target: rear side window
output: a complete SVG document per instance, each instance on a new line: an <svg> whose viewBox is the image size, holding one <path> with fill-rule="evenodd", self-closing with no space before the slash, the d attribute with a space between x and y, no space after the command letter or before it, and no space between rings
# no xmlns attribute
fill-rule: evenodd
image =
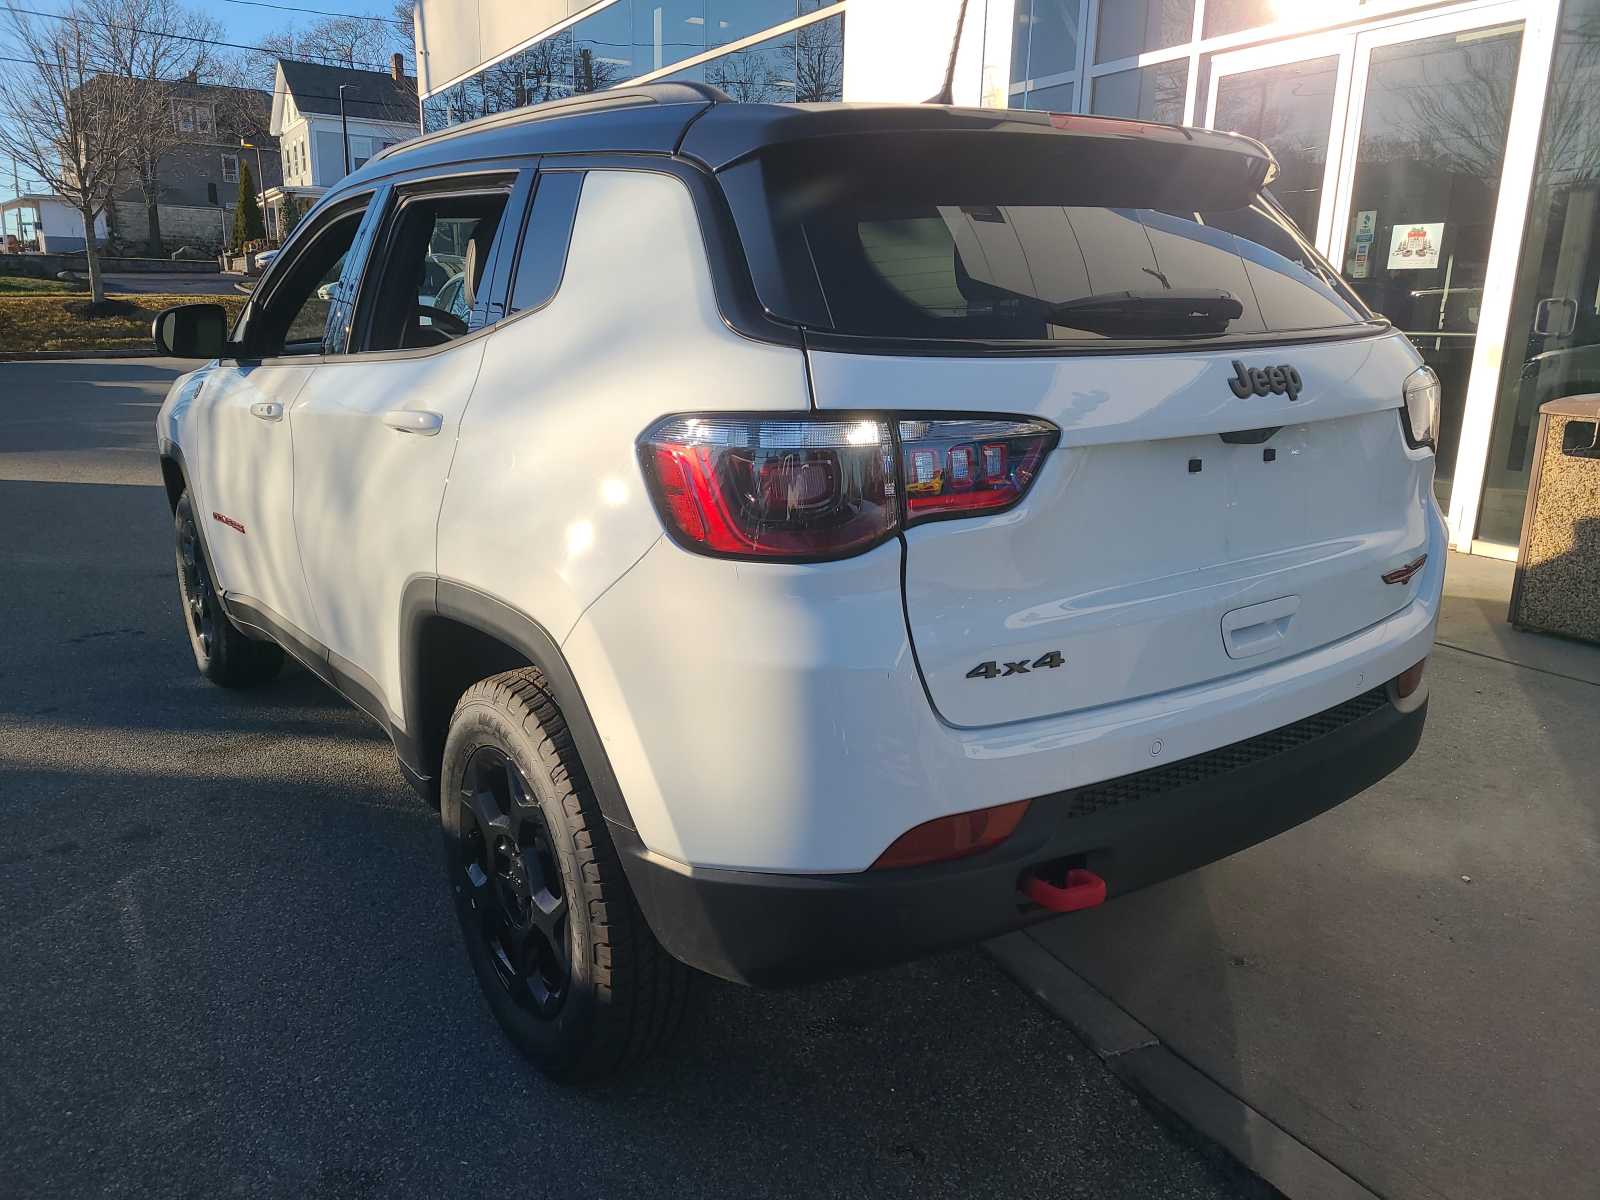
<svg viewBox="0 0 1600 1200"><path fill-rule="evenodd" d="M523 237L513 284L510 308L514 312L541 307L554 297L562 278L583 179L581 172L547 172L541 174Z"/></svg>
<svg viewBox="0 0 1600 1200"><path fill-rule="evenodd" d="M780 147L725 174L730 200L748 249L763 303L778 316L852 335L900 338L1070 342L1221 337L1326 329L1365 323L1371 316L1266 196L1223 177L1231 151L1208 151L1215 164L1182 160L1171 147L1144 147L1135 162L1128 144L1067 137L944 136L938 145L915 146L916 139L875 135ZM1160 175L1162 153L1174 155L1170 177Z"/></svg>

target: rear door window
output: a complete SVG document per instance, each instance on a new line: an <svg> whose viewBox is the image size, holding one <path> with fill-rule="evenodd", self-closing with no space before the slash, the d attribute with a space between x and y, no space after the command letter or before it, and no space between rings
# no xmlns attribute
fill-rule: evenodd
<svg viewBox="0 0 1600 1200"><path fill-rule="evenodd" d="M1372 317L1254 182L1246 189L1200 178L1188 189L1159 176L1159 162L1134 169L1089 138L987 135L987 144L953 137L909 155L898 137L878 135L816 151L802 143L770 149L758 160L725 172L730 200L746 244L771 249L752 256L758 291L774 315L848 334L891 338L966 339L1073 343L1233 337L1362 325ZM1197 168L1174 161L1173 176Z"/></svg>

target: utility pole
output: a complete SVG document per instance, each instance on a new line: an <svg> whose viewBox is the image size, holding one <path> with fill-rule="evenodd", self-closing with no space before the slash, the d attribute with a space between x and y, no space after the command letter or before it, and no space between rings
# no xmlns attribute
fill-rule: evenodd
<svg viewBox="0 0 1600 1200"><path fill-rule="evenodd" d="M343 147L343 156L344 174L348 175L351 170L348 128L345 101L345 91L355 85L349 84L339 84L338 89Z"/></svg>

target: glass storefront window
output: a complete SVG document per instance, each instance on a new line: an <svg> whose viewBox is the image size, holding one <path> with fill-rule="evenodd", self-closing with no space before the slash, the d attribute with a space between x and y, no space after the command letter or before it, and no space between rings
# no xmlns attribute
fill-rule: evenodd
<svg viewBox="0 0 1600 1200"><path fill-rule="evenodd" d="M1269 190L1310 240L1316 238L1339 65L1337 55L1223 76L1217 84L1214 128L1251 136L1267 144L1279 162L1279 174Z"/></svg>
<svg viewBox="0 0 1600 1200"><path fill-rule="evenodd" d="M763 103L838 101L842 96L844 21L843 15L811 23L767 41L706 61L667 77L671 79L708 83L728 93L735 101Z"/></svg>
<svg viewBox="0 0 1600 1200"><path fill-rule="evenodd" d="M1181 123L1184 114L1188 59L1180 60L1108 74L1093 80L1092 112L1103 115L1136 118L1163 123Z"/></svg>
<svg viewBox="0 0 1600 1200"><path fill-rule="evenodd" d="M1283 14L1287 15L1288 7L1282 0L1207 0L1204 10L1202 36L1207 38L1229 34L1274 22Z"/></svg>
<svg viewBox="0 0 1600 1200"><path fill-rule="evenodd" d="M1082 30L1082 0L1016 0L1013 36L1011 80L1015 83L1075 71Z"/></svg>
<svg viewBox="0 0 1600 1200"><path fill-rule="evenodd" d="M1100 4L1094 60L1101 63L1174 46L1191 40L1193 28L1194 0L1116 0Z"/></svg>
<svg viewBox="0 0 1600 1200"><path fill-rule="evenodd" d="M1341 274L1368 304L1407 334L1443 384L1441 426L1435 490L1447 508L1479 318L1522 36L1520 24L1436 36L1377 48L1371 52Z"/></svg>
<svg viewBox="0 0 1600 1200"><path fill-rule="evenodd" d="M1518 274L1514 289L1476 537L1488 541L1515 545L1519 540L1540 405L1554 399L1600 391L1600 0L1568 0L1558 32Z"/></svg>
<svg viewBox="0 0 1600 1200"><path fill-rule="evenodd" d="M1072 112L1076 88L1072 82L1052 86L1034 89L1022 96L1016 98L1023 102L1016 106L1034 110L1057 112Z"/></svg>

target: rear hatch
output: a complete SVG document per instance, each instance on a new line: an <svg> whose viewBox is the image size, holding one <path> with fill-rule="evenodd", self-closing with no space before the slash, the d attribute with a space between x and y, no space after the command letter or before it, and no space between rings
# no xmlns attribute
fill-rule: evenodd
<svg viewBox="0 0 1600 1200"><path fill-rule="evenodd" d="M773 312L806 325L816 407L918 414L1005 414L1052 421L1062 436L1019 505L999 514L913 524L906 532L905 603L912 642L934 706L954 725L980 726L1067 713L1221 679L1334 642L1386 618L1410 601L1410 587L1382 579L1426 550L1432 456L1409 447L1400 414L1403 382L1419 361L1409 344L1366 310L1264 195L1272 164L1255 143L1093 120L1008 120L988 131L861 133L787 142L732 170L728 191L745 241L772 249L751 256L759 294Z"/></svg>

